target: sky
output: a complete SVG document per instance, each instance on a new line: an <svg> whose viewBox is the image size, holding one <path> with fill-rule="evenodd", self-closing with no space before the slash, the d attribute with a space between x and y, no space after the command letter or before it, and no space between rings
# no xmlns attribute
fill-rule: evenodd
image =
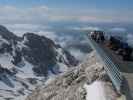
<svg viewBox="0 0 133 100"><path fill-rule="evenodd" d="M59 1L55 0L0 0L0 4L3 5L9 5L21 7L30 7L35 6L46 5L52 7L56 7L54 8L59 7L68 8L68 7L72 8L76 7L82 9L83 7L83 10L85 6L87 8L91 7L95 7L103 9L112 9L117 8L115 9L129 8L133 8L132 3L133 5L133 1L131 0L57 0Z"/></svg>
<svg viewBox="0 0 133 100"><path fill-rule="evenodd" d="M61 23L66 22L70 24L77 23L125 23L133 23L133 11L132 13L133 5L133 0L0 0L0 24L4 25L10 30L14 32L14 31L18 33L24 33L28 31L44 30L50 28L51 26L47 25L53 23L52 24L57 22Z"/></svg>
<svg viewBox="0 0 133 100"><path fill-rule="evenodd" d="M10 24L14 23L18 24L22 23L25 24L29 23L31 24L36 23L34 24L40 23L44 23L48 21L54 22L55 21L68 21L87 22L131 22L129 23L133 22L133 11L132 13L133 5L133 0L0 0L0 22L5 24L10 23Z"/></svg>

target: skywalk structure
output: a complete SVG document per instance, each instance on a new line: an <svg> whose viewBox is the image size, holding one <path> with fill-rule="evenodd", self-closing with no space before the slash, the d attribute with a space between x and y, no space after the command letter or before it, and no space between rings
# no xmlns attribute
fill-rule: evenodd
<svg viewBox="0 0 133 100"><path fill-rule="evenodd" d="M94 40L91 38L90 34L87 34L88 39L91 47L95 50L97 54L104 66L104 68L111 80L113 84L115 89L116 89L118 93L123 93L126 97L127 100L133 100L132 98L133 94L133 61L123 61L120 56L117 55L104 44L106 43L98 43ZM105 42L107 42L106 40Z"/></svg>

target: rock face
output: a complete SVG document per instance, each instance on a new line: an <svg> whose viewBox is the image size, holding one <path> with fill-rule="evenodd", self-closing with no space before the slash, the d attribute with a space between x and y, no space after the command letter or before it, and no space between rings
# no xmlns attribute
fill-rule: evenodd
<svg viewBox="0 0 133 100"><path fill-rule="evenodd" d="M51 40L43 36L39 36L35 34L31 33L26 33L28 34L24 34L23 39L24 41L24 39L28 40L23 44L27 47L22 48L22 52L21 50L23 56L24 56L26 60L35 65L37 66L33 68L34 72L38 73L36 74L47 76L48 74L48 70L49 70L56 74L57 73L54 69L53 67L57 65L58 61L60 63L62 63L70 67L70 66L74 66L78 63L72 55L68 52L64 50L58 45L57 45ZM61 50L59 53L58 50L61 49ZM60 56L60 57L58 60L58 56ZM63 54L60 54L61 53Z"/></svg>
<svg viewBox="0 0 133 100"><path fill-rule="evenodd" d="M27 33L22 36L24 37L18 37L11 32L3 26L0 26L0 100L15 100L13 99L20 100L24 100L23 96L24 97L29 93L39 84L43 83L46 79L52 75L56 75L61 73L68 69L69 67L73 67L77 65L79 63L78 62L69 52L65 50L57 44L56 44L51 40L43 36L40 36L36 34L32 33Z"/></svg>
<svg viewBox="0 0 133 100"><path fill-rule="evenodd" d="M57 77L53 80L49 82L48 83L46 86L40 86L35 89L32 94L28 96L26 100L86 100L86 90L84 89L84 85L86 84L90 84L97 80L98 80L102 81L106 83L106 89L109 90L107 96L107 97L111 98L108 100L116 100L116 96L115 93L112 88L112 84L110 82L109 78L106 74L104 70L102 65L97 61L94 53L91 53L85 61L77 67L76 68L72 68L68 71L61 75ZM91 100L91 98L89 99Z"/></svg>
<svg viewBox="0 0 133 100"><path fill-rule="evenodd" d="M23 59L24 59L30 63L34 65L34 67L33 69L36 74L40 76L47 76L48 72L48 70L52 71L53 73L57 73L52 69L54 69L53 67L58 65L58 63L62 63L70 67L71 66L76 66L78 63L78 61L68 52L62 48L58 45L56 44L51 40L43 36L40 36L33 33L27 33L22 36L24 37L18 37L11 32L7 30L4 26L0 26L0 34L1 40L0 53L9 53L13 58L12 63L15 65L17 65L23 61Z"/></svg>

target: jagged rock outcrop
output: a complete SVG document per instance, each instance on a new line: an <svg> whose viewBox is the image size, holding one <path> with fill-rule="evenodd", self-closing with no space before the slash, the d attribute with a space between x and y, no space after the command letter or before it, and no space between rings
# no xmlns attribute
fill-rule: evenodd
<svg viewBox="0 0 133 100"><path fill-rule="evenodd" d="M9 41L14 40L20 40L20 38L18 37L7 29L7 28L1 25L0 26L0 35L5 39Z"/></svg>
<svg viewBox="0 0 133 100"><path fill-rule="evenodd" d="M14 34L8 30L8 29L3 26L0 25L0 100L24 100L24 99L27 95L27 94L31 93L34 88L40 84L44 83L49 77L60 74L61 73L68 69L69 67L73 67L77 65L78 61L67 51L62 48L59 44L56 44L51 40L43 36L40 36L36 34L32 33L26 33L22 36L24 37L19 37Z"/></svg>
<svg viewBox="0 0 133 100"><path fill-rule="evenodd" d="M49 82L48 83L46 86L40 86L35 89L32 94L28 96L26 100L86 100L86 91L84 87L85 84L90 84L97 80L98 80L102 81L106 83L106 90L108 94L107 95L110 99L108 100L116 100L116 96L114 91L112 87L112 85L109 79L109 78L105 72L102 65L98 62L96 58L95 53L91 53L85 61L77 67L75 68L73 68L61 75L56 77L55 79Z"/></svg>
<svg viewBox="0 0 133 100"><path fill-rule="evenodd" d="M48 74L48 70L52 71L55 75L56 74L58 73L54 69L55 65L57 68L57 66L59 67L58 63L61 63L68 66L68 67L72 66L76 66L78 63L78 61L67 51L62 48L57 44L56 44L51 40L43 36L40 36L36 34L32 33L26 33L22 36L24 37L18 37L11 32L3 26L0 26L0 44L1 42L0 50L0 54L7 53L9 53L12 57L13 58L11 62L15 65L19 65L23 60L24 59L30 63L34 65L33 71L38 75L41 76L47 76ZM60 72L59 70L58 72Z"/></svg>
<svg viewBox="0 0 133 100"><path fill-rule="evenodd" d="M24 39L28 40L23 44L27 47L22 48L22 54L25 58L26 60L35 65L37 66L32 69L37 73L37 74L46 76L48 74L48 70L49 70L56 74L57 72L56 73L53 69L54 66L56 66L58 62L66 64L68 66L74 66L78 63L72 55L68 52L62 48L58 45L57 45L51 40L43 36L41 36L31 33L26 33L25 35L24 33L23 39ZM63 49L59 52L58 51L59 49ZM57 56L61 56L60 57L58 60ZM61 53L63 54L58 54Z"/></svg>

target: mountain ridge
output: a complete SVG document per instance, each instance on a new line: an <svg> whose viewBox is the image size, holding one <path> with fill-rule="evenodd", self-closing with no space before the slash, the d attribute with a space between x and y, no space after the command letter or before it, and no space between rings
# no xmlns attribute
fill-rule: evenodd
<svg viewBox="0 0 133 100"><path fill-rule="evenodd" d="M11 32L5 27L0 25L0 75L0 99L3 100L24 100L25 97L30 93L31 93L34 88L38 85L44 83L48 78L61 73L65 71L70 67L75 67L78 63L78 61L66 50L62 48L59 44L55 44L54 41L51 40L43 36L38 35L34 33L25 33L22 38L15 35L15 34Z"/></svg>
<svg viewBox="0 0 133 100"><path fill-rule="evenodd" d="M107 74L104 69L102 64L98 61L96 57L95 52L91 52L93 53L88 54L88 56L85 61L84 61L78 66L69 70L62 74L58 76L54 79L49 82L45 85L41 85L34 90L26 99L27 100L91 100L90 95L96 96L100 94L92 94L97 92L93 92L94 90L91 90L89 93L92 93L90 94L88 94L87 89L86 87L90 88L89 84L90 85L100 82L102 85L101 87L97 87L97 89L100 88L100 89L101 90L95 90L95 91L102 91L101 88L105 92L101 95L105 98L104 100L113 100L117 100L118 96L116 92L113 88L113 86ZM95 100L102 100L101 97L94 97L98 99ZM86 97L89 95L90 97ZM95 87L92 88L95 89Z"/></svg>

